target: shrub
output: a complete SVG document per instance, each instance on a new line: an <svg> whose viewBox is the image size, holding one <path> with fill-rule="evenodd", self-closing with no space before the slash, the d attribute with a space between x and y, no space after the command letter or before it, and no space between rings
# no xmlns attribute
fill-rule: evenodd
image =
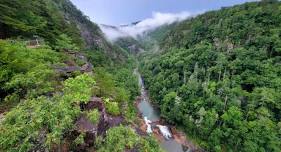
<svg viewBox="0 0 281 152"><path fill-rule="evenodd" d="M117 102L113 102L108 100L110 99L105 99L105 103L106 111L110 114L115 116L120 115L120 110Z"/></svg>
<svg viewBox="0 0 281 152"><path fill-rule="evenodd" d="M100 114L98 110L97 109L93 109L95 110L92 110L87 113L87 117L92 123L96 124L98 121L100 117Z"/></svg>
<svg viewBox="0 0 281 152"><path fill-rule="evenodd" d="M76 145L80 145L84 143L85 141L84 142L85 133L81 133L74 141L74 142Z"/></svg>

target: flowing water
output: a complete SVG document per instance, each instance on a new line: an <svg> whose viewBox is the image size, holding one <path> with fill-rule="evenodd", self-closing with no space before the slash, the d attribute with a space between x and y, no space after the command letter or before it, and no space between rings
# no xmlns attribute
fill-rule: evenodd
<svg viewBox="0 0 281 152"><path fill-rule="evenodd" d="M144 116L142 117L147 117L147 119L153 122L154 121L158 121L160 119L160 115L159 111L154 108L149 101L149 97L148 99L147 94L143 87L142 87L141 91L142 99L140 103L138 104L138 108L142 114Z"/></svg>
<svg viewBox="0 0 281 152"><path fill-rule="evenodd" d="M160 120L160 111L155 108L154 108L149 99L149 97L144 87L144 84L140 74L139 74L137 70L135 70L135 74L138 76L139 80L139 84L141 87L141 95L142 99L138 106L139 111L141 112L143 117L147 117L147 119L153 122L153 121L157 121ZM170 152L184 152L188 151L184 149L184 146L177 142L173 139L168 139L170 140L165 140L160 143L161 146L165 151Z"/></svg>

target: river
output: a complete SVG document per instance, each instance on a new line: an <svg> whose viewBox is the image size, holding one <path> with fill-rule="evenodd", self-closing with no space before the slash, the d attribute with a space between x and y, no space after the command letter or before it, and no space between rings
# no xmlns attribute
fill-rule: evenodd
<svg viewBox="0 0 281 152"><path fill-rule="evenodd" d="M139 84L141 88L141 100L138 105L138 109L142 115L143 118L147 117L146 118L149 120L153 122L158 122L160 119L160 113L158 109L154 107L153 106L150 101L147 91L145 90L144 83L140 74L136 69L134 73L138 76L139 82ZM161 148L164 150L167 152L186 152L188 151L187 148L178 142L173 138L168 139L162 140L160 142Z"/></svg>

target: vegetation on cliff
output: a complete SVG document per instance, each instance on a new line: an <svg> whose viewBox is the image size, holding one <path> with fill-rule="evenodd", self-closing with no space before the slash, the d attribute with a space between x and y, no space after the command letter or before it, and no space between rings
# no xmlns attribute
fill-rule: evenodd
<svg viewBox="0 0 281 152"><path fill-rule="evenodd" d="M40 0L36 1L28 0L20 1L12 0L1 0L0 5L0 82L0 151L84 151L93 149L99 151L110 148L105 146L120 147L119 150L141 149L145 151L152 149L159 151L159 146L155 146L155 141L138 135L131 126L137 117L133 101L139 93L138 80L133 74L135 60L126 51L118 46L107 41L98 26L92 22L68 0ZM116 140L111 140L112 136L124 137L125 128L132 136L130 143L124 138ZM126 143L121 145L118 143Z"/></svg>

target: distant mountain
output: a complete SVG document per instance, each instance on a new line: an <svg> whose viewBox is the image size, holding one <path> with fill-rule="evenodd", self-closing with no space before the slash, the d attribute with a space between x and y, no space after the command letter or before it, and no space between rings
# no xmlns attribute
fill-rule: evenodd
<svg viewBox="0 0 281 152"><path fill-rule="evenodd" d="M126 25L115 26L102 24L99 25L105 34L106 35L107 35L109 39L111 38L113 42L113 43L127 51L128 53L137 54L142 51L143 51L143 46L139 43L137 39L133 37L124 31L123 28L125 28L131 26L135 26L135 25L140 22L134 22L134 23Z"/></svg>
<svg viewBox="0 0 281 152"><path fill-rule="evenodd" d="M125 27L134 26L141 22L142 21L138 21L134 22L130 23L132 24L126 24L118 26L120 27Z"/></svg>
<svg viewBox="0 0 281 152"><path fill-rule="evenodd" d="M165 24L161 26L144 31L136 36L132 36L129 32L134 30L135 26L142 21L138 21L130 24L124 25L116 26L101 24L99 25L102 30L108 38L112 40L114 44L116 44L130 53L137 54L146 50L155 50L159 44L165 37L173 27L174 27L181 22L176 22L172 24Z"/></svg>
<svg viewBox="0 0 281 152"><path fill-rule="evenodd" d="M104 33L109 39L114 40L117 38L122 37L126 37L130 35L124 31L123 31L121 26L116 26L103 24L99 24L100 27Z"/></svg>

